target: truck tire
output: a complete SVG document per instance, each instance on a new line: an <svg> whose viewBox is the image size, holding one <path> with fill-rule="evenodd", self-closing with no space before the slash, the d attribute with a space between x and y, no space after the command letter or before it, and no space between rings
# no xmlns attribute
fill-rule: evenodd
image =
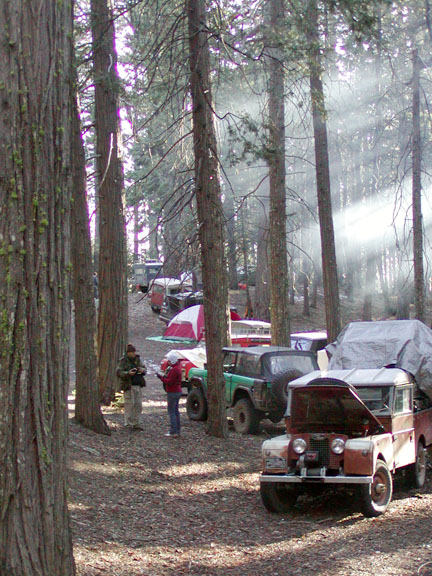
<svg viewBox="0 0 432 576"><path fill-rule="evenodd" d="M297 501L298 495L298 491L294 486L284 483L262 482L260 485L260 493L263 504L268 511L272 513L286 513L291 511Z"/></svg>
<svg viewBox="0 0 432 576"><path fill-rule="evenodd" d="M254 407L250 399L248 398L240 398L235 404L233 410L233 418L235 431L240 434L254 434L258 432L259 428L259 424L261 419L260 414Z"/></svg>
<svg viewBox="0 0 432 576"><path fill-rule="evenodd" d="M425 484L426 480L427 466L427 451L422 440L419 440L417 446L416 459L415 463L407 467L406 472L406 479L409 486L415 488L423 488Z"/></svg>
<svg viewBox="0 0 432 576"><path fill-rule="evenodd" d="M287 404L287 388L289 383L303 375L299 370L292 369L276 374L272 382L272 392L274 396L283 409L285 409Z"/></svg>
<svg viewBox="0 0 432 576"><path fill-rule="evenodd" d="M186 408L187 414L190 420L197 421L203 421L207 420L207 414L208 410L207 403L202 390L197 388L192 388L189 392L186 401Z"/></svg>
<svg viewBox="0 0 432 576"><path fill-rule="evenodd" d="M360 496L361 510L364 516L369 517L377 517L385 513L391 501L393 488L392 475L386 463L382 460L378 460L373 478L372 484L360 485Z"/></svg>

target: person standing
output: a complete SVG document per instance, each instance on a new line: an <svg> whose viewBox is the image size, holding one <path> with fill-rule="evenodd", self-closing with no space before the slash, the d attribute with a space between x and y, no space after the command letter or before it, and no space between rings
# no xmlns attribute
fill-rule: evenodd
<svg viewBox="0 0 432 576"><path fill-rule="evenodd" d="M140 356L136 353L136 349L132 344L128 344L125 355L120 359L117 371L117 375L121 381L121 388L124 392L124 422L126 427L136 430L142 430L144 429L140 422L142 410L142 389L146 384L144 377L146 373L146 367L141 361Z"/></svg>
<svg viewBox="0 0 432 576"><path fill-rule="evenodd" d="M182 393L181 383L182 379L181 368L178 355L174 351L170 351L167 355L168 367L164 374L157 373L157 377L163 382L167 395L167 406L170 422L170 431L164 436L175 437L180 436L181 425L180 420L179 403Z"/></svg>

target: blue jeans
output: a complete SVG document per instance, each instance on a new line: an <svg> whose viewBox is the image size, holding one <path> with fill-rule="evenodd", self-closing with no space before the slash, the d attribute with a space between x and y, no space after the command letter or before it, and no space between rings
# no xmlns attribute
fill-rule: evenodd
<svg viewBox="0 0 432 576"><path fill-rule="evenodd" d="M172 393L168 392L167 395L167 402L168 412L170 419L170 434L180 434L180 425L179 402L182 395L182 392Z"/></svg>

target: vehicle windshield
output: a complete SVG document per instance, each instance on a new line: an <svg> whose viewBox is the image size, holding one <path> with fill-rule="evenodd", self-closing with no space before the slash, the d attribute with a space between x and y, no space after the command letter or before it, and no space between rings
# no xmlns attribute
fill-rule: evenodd
<svg viewBox="0 0 432 576"><path fill-rule="evenodd" d="M297 355L285 355L280 354L276 355L270 356L269 360L271 373L275 374L289 370L297 370L304 374L314 371L316 366L313 360L310 356Z"/></svg>
<svg viewBox="0 0 432 576"><path fill-rule="evenodd" d="M393 387L387 386L371 386L357 387L356 385L356 390L360 398L372 413L383 415L384 414L390 414L392 401Z"/></svg>

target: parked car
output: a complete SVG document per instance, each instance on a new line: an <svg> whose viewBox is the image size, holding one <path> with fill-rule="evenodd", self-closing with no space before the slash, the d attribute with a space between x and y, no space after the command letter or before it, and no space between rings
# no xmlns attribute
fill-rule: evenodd
<svg viewBox="0 0 432 576"><path fill-rule="evenodd" d="M195 292L191 291L181 292L174 294L167 295L164 300L161 309L159 319L167 324L180 312L192 306L203 303L203 291Z"/></svg>
<svg viewBox="0 0 432 576"><path fill-rule="evenodd" d="M357 487L362 513L368 517L379 516L386 511L392 498L393 475L398 470L405 469L411 485L420 488L424 486L426 475L426 451L432 442L432 402L418 390L411 375L398 368L329 371L324 378L316 372L290 383L288 407L285 417L287 434L262 443L262 473L260 477L260 489L263 504L270 512L287 512L293 507L299 495L319 486L325 487L329 485Z"/></svg>
<svg viewBox="0 0 432 576"><path fill-rule="evenodd" d="M291 382L289 386L287 410L285 416L286 434L264 442L262 446L262 473L260 477L261 498L266 508L272 512L286 512L290 510L300 494L319 487L323 489L330 484L355 489L359 496L363 514L368 517L379 516L386 511L392 498L393 475L402 469L413 487L420 488L425 484L427 451L432 443L432 330L417 320L405 321L363 322L349 324L330 347L332 352L328 371L324 374L312 373Z"/></svg>
<svg viewBox="0 0 432 576"><path fill-rule="evenodd" d="M328 355L325 349L328 343L327 334L325 331L312 331L310 332L301 332L290 334L290 346L295 349L300 350L306 350L314 352L317 357L320 370L326 370L328 366Z"/></svg>
<svg viewBox="0 0 432 576"><path fill-rule="evenodd" d="M255 346L251 347L226 347L223 351L223 361L226 390L226 407L233 410L234 429L240 434L257 433L261 419L268 417L274 422L280 421L285 411L287 398L287 386L290 381L302 375L317 369L318 365L314 354L310 352L293 350L289 348L270 346ZM189 372L189 380L192 388L189 392L186 405L188 417L192 420L207 420L207 369L191 368Z"/></svg>
<svg viewBox="0 0 432 576"><path fill-rule="evenodd" d="M144 262L138 262L133 264L132 267L133 276L132 277L132 284L136 289L142 291L140 292L146 293L152 280L157 277L160 273L163 265L163 263L157 260L147 260Z"/></svg>
<svg viewBox="0 0 432 576"><path fill-rule="evenodd" d="M311 351L316 353L320 350L324 349L328 345L327 332L323 331L312 331L310 332L302 332L294 333L290 335L291 343L291 347L297 350L304 350Z"/></svg>
<svg viewBox="0 0 432 576"><path fill-rule="evenodd" d="M184 281L173 278L156 278L151 281L148 292L148 296L151 308L155 312L159 313L166 297L177 294L181 292L185 292L192 291L192 285Z"/></svg>

